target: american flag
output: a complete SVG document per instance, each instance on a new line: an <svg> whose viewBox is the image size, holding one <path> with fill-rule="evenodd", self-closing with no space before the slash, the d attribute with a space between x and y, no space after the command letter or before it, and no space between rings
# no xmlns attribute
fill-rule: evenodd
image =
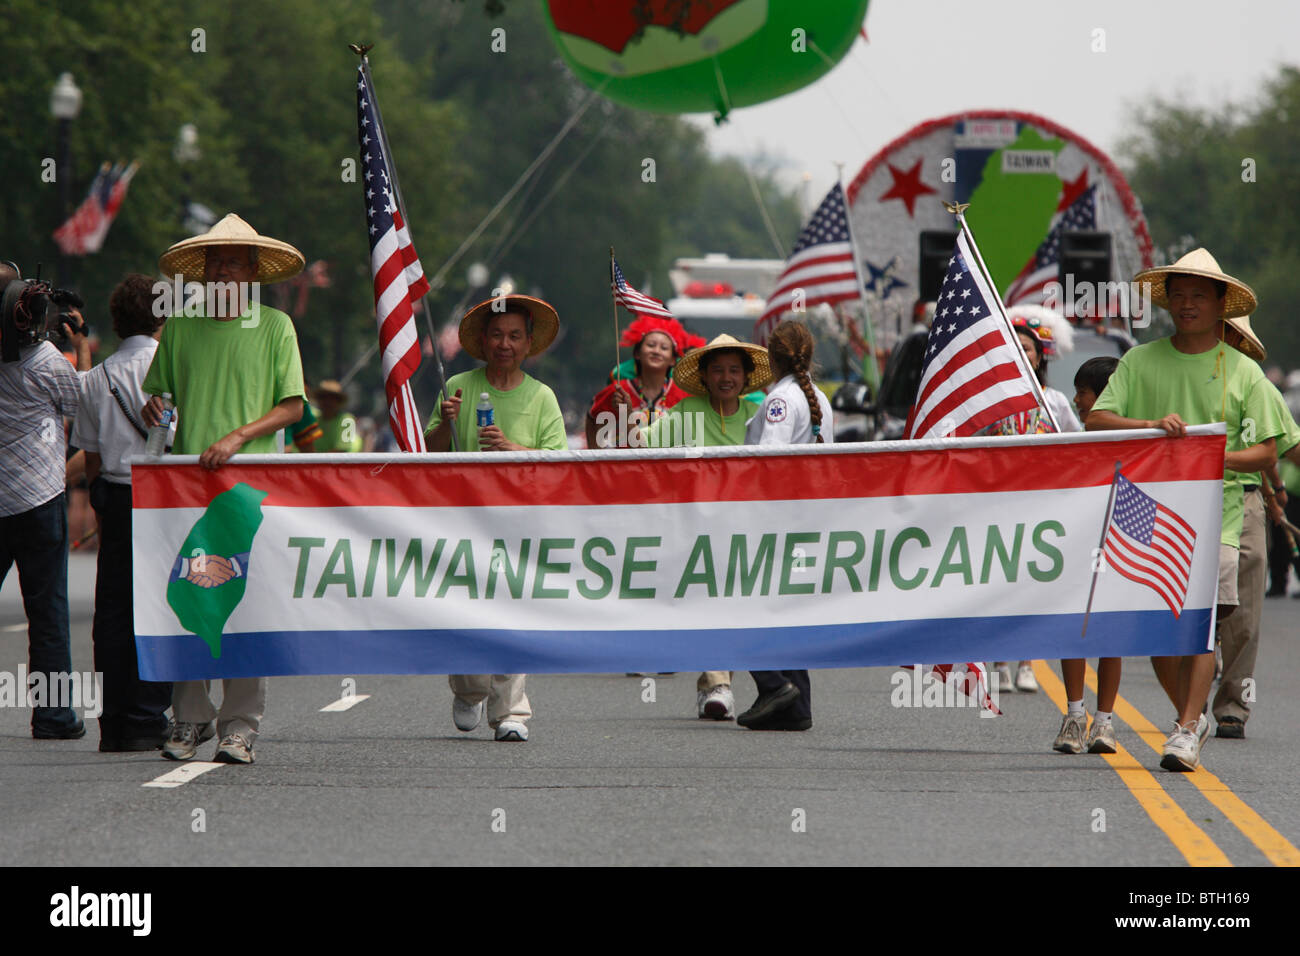
<svg viewBox="0 0 1300 956"><path fill-rule="evenodd" d="M905 432L907 439L971 435L983 427L1017 413L1039 407L1033 384L1027 377L1019 344L1013 341L992 290L983 280L964 231L959 236L939 295L929 335L917 396Z"/></svg>
<svg viewBox="0 0 1300 956"><path fill-rule="evenodd" d="M1057 281L1059 276L1061 237L1063 232L1071 231L1092 230L1096 228L1096 184L1086 189L1053 224L1046 238L1029 261L1007 289L1003 298L1007 307L1023 304L1042 304L1045 298L1045 287L1050 283Z"/></svg>
<svg viewBox="0 0 1300 956"><path fill-rule="evenodd" d="M611 284L615 300L634 314L654 316L671 319L676 319L660 300L642 293L628 284L622 271L615 260L611 258L612 274Z"/></svg>
<svg viewBox="0 0 1300 956"><path fill-rule="evenodd" d="M768 299L763 313L755 324L756 341L764 341L784 313L791 311L796 302L796 294L802 291L802 308L809 308L821 304L835 305L840 302L860 299L863 293L854 264L854 255L850 237L845 199L841 186L837 183L827 194L801 233L774 290Z"/></svg>
<svg viewBox="0 0 1300 956"><path fill-rule="evenodd" d="M1186 521L1145 493L1121 474L1117 474L1115 499L1103 549L1108 565L1124 576L1157 592L1177 618L1180 614L1186 599L1196 534Z"/></svg>
<svg viewBox="0 0 1300 956"><path fill-rule="evenodd" d="M64 255L85 255L99 252L110 226L120 209L131 180L138 168L138 164L133 163L125 167L120 164L110 166L106 161L101 167L90 187L86 198L69 219L54 232L53 237Z"/></svg>
<svg viewBox="0 0 1300 956"><path fill-rule="evenodd" d="M405 451L426 452L422 425L408 381L420 364L420 349L412 305L430 290L396 201L384 151L381 120L364 67L359 67L357 89L358 131L375 301L375 311L391 426L399 446Z"/></svg>
<svg viewBox="0 0 1300 956"><path fill-rule="evenodd" d="M968 697L976 700L981 708L999 716L1003 713L993 700L989 692L987 670L983 664L978 662L968 662L963 665L945 664L931 666L929 673L946 683L950 682ZM907 669L912 669L914 665L903 665ZM962 666L965 670L956 670L958 666Z"/></svg>

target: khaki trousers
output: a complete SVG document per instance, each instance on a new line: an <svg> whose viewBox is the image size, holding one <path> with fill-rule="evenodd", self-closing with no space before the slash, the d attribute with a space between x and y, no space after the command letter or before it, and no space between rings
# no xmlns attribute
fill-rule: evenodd
<svg viewBox="0 0 1300 956"><path fill-rule="evenodd" d="M475 705L486 698L489 726L495 729L502 720L511 719L526 722L532 715L530 704L525 692L525 675L482 674L478 675L449 675L449 684L453 694L464 702Z"/></svg>
<svg viewBox="0 0 1300 956"><path fill-rule="evenodd" d="M210 680L177 682L173 685L172 706L174 719L178 722L205 724L215 719L217 723L217 735L219 739L233 732L245 735L251 747L259 735L260 722L264 714L269 680L264 678L222 679L223 696L219 712L210 701Z"/></svg>
<svg viewBox="0 0 1300 956"><path fill-rule="evenodd" d="M1246 721L1250 714L1250 703L1245 700L1245 681L1253 679L1258 648L1262 607L1265 599L1267 563L1266 516L1262 494L1257 491L1245 496L1237 580L1239 605L1234 613L1218 625L1217 632L1221 646L1223 669L1221 683L1213 699L1212 709L1216 722L1230 716Z"/></svg>
<svg viewBox="0 0 1300 956"><path fill-rule="evenodd" d="M707 692L720 685L729 685L732 683L733 671L717 671L707 672L707 671L700 674L697 680L697 690Z"/></svg>

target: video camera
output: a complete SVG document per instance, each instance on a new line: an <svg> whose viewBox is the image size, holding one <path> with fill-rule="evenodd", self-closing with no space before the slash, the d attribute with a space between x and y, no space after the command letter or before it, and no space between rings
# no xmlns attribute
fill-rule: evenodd
<svg viewBox="0 0 1300 956"><path fill-rule="evenodd" d="M75 293L68 290L54 288L47 282L40 280L38 271L38 279L13 279L4 288L0 300L0 361L11 362L19 360L19 348L42 341L50 341L62 351L68 344L68 337L64 327L65 322L77 333L84 334L87 330L85 323L72 316L69 309L84 309L84 301Z"/></svg>

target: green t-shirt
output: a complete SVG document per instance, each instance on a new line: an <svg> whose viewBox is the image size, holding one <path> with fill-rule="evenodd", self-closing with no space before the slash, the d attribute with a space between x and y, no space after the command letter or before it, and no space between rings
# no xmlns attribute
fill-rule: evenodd
<svg viewBox="0 0 1300 956"><path fill-rule="evenodd" d="M457 451L479 451L476 406L482 393L487 392L494 409L494 421L509 441L535 450L567 450L568 444L562 415L556 397L550 388L525 373L523 382L512 390L502 391L490 386L483 367L451 376L447 383L446 393L449 397L461 390L462 403L455 424ZM436 404L427 429L436 428L441 422L441 408Z"/></svg>
<svg viewBox="0 0 1300 956"><path fill-rule="evenodd" d="M1176 412L1187 424L1206 424L1225 421L1227 435L1227 452L1238 451L1284 434L1270 392L1276 392L1256 362L1232 348L1216 348L1192 355L1175 350L1169 337L1134 348L1124 355L1093 409L1108 411L1124 417L1155 420ZM1258 475L1243 476L1224 469L1222 543L1238 547L1243 513L1242 477L1252 484L1258 484Z"/></svg>
<svg viewBox="0 0 1300 956"><path fill-rule="evenodd" d="M349 413L341 412L332 419L319 418L319 426L324 434L316 441L315 452L352 453L359 452L364 444L356 424L355 418ZM350 436L350 440L345 440L345 436Z"/></svg>
<svg viewBox="0 0 1300 956"><path fill-rule="evenodd" d="M199 454L235 429L263 417L282 399L305 396L297 337L288 315L264 305L257 305L251 318L222 321L201 316L172 316L164 326L155 357L141 387L148 396L170 392L177 407L177 429L173 450L174 454ZM277 452L276 432L248 441L239 451L248 454Z"/></svg>
<svg viewBox="0 0 1300 956"><path fill-rule="evenodd" d="M642 432L646 447L712 446L743 445L745 441L746 424L760 409L757 403L742 399L736 413L724 417L710 406L708 398L689 396L675 405L663 416Z"/></svg>
<svg viewBox="0 0 1300 956"><path fill-rule="evenodd" d="M1275 407L1277 419L1281 429L1281 433L1277 439L1277 452L1279 459L1293 448L1300 444L1300 428L1295 421L1290 409L1280 391L1269 382L1269 393Z"/></svg>

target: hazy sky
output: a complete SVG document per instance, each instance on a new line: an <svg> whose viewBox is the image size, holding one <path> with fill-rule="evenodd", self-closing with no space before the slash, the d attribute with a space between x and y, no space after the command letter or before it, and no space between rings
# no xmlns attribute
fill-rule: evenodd
<svg viewBox="0 0 1300 956"><path fill-rule="evenodd" d="M707 115L692 117L708 129L714 151L745 154L761 149L790 161L795 182L803 171L811 172L810 195L814 205L835 179L834 161L843 161L846 184L877 150L921 121L966 109L1003 108L1039 113L1111 152L1124 134L1129 105L1158 96L1209 105L1254 99L1262 81L1283 64L1300 65L1300 0L871 0L865 23L870 42L859 40L834 70L811 86L768 103L733 111L730 123L717 129ZM1105 52L1092 52L1094 29L1104 29Z"/></svg>

